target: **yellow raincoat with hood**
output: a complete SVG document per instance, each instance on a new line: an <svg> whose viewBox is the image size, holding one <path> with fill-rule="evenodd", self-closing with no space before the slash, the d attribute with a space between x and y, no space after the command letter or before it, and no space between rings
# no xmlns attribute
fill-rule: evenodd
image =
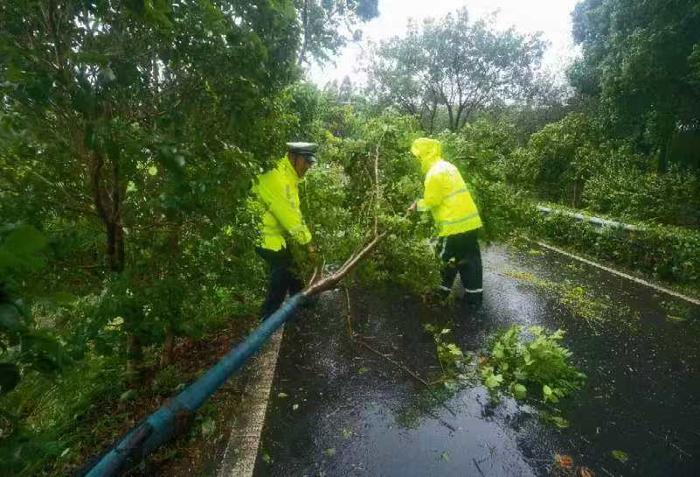
<svg viewBox="0 0 700 477"><path fill-rule="evenodd" d="M310 242L312 238L311 234L302 217L298 192L299 177L287 156L279 160L275 168L257 177L252 190L253 194L249 205L254 212L260 216L258 245L265 249L278 251L286 247L285 235L289 235L296 241L302 245Z"/></svg>
<svg viewBox="0 0 700 477"><path fill-rule="evenodd" d="M480 228L482 224L477 208L458 169L452 164L442 159L442 148L439 141L428 138L419 138L414 141L411 148L411 153L419 159L422 170L425 175L424 188L424 197L417 202L417 208L421 211L430 210L438 230L438 236L443 237L470 231Z"/></svg>

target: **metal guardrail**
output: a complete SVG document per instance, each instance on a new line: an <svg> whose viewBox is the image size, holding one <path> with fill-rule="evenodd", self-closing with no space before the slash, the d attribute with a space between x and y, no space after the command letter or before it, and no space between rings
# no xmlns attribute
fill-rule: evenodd
<svg viewBox="0 0 700 477"><path fill-rule="evenodd" d="M288 300L275 312L259 325L244 341L233 348L216 364L195 381L128 432L117 445L103 455L97 464L84 475L88 477L99 477L116 476L169 440L188 425L193 415L229 377L241 368L249 358L257 352L274 332L293 316L294 310L308 298L303 293L299 293Z"/></svg>
<svg viewBox="0 0 700 477"><path fill-rule="evenodd" d="M605 227L618 228L632 231L641 230L642 227L637 226L620 222L582 214L559 209L552 208L540 205L537 205L537 210L542 213L547 215L552 214L559 214L574 218L575 219L582 222L587 222L600 227Z"/></svg>

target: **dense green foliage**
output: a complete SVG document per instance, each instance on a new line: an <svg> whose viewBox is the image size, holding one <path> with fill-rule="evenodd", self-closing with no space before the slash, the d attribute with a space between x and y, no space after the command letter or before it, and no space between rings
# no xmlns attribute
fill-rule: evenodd
<svg viewBox="0 0 700 477"><path fill-rule="evenodd" d="M652 220L667 224L697 226L700 222L700 184L697 173L675 166L665 173L659 175L645 156L635 153L628 142L609 138L600 124L581 113L571 113L561 120L546 126L540 131L532 135L526 147L515 150L511 159L506 165L505 175L508 182L533 192L540 198L578 207L585 207L598 213L613 214L623 219Z"/></svg>
<svg viewBox="0 0 700 477"><path fill-rule="evenodd" d="M638 146L658 152L661 171L667 167L674 137L697 130L700 119L700 72L698 60L700 53L700 5L694 0L650 0L642 2L634 0L585 0L578 4L573 15L574 24L573 37L583 48L583 56L573 67L570 73L574 86L586 95L600 98L604 121L618 130L620 134L633 137Z"/></svg>
<svg viewBox="0 0 700 477"><path fill-rule="evenodd" d="M660 2L584 1L575 12L576 36L585 53L571 73L575 96L568 98L538 69L543 47L539 37L499 31L487 22L469 20L466 10L410 29L408 35L382 44L373 56L368 90L358 92L348 80L321 90L300 80L299 65L313 58L326 61L354 34L349 29L377 15L377 1L80 1L52 2L9 0L0 4L0 453L0 473L11 475L59 474L104 443L92 441L90 429L107 426L98 403L131 399L142 388L170 390L177 380L170 362L176 342L195 341L229 321L253 316L264 288L264 270L254 251L254 218L245 206L252 179L282 155L286 140L315 140L320 144L319 163L301 183L302 208L328 272L380 231L390 231L378 251L349 278L369 284L398 286L426 296L439 281L439 266L431 241L434 228L428 215L404 216L405 210L422 193L422 173L408 149L414 138L431 133L443 141L446 158L458 166L479 206L485 225L481 237L491 242L524 233L694 289L700 280L700 180L691 155L673 158L674 144L697 129L697 6L675 1L675 13ZM553 402L579 382L559 344L561 336L534 329L529 341L518 328L499 336L484 374L487 384L521 395L524 390ZM638 230L598 229L559 214L544 217L534 209L539 200L636 223ZM464 356L434 329L442 366L463 365ZM673 164L658 169L656 159L668 157Z"/></svg>
<svg viewBox="0 0 700 477"><path fill-rule="evenodd" d="M429 217L409 218L403 216L406 209L421 193L421 176L418 162L409 152L410 143L418 132L416 122L409 117L390 114L369 118L353 114L351 108L333 106L328 113L328 127L335 128L334 119L345 113L349 115L350 122L341 125L347 137L336 137L327 130L318 138L322 145L321 166L310 172L303 190L308 193L302 201L310 222L314 223L316 239L327 261L333 263L341 262L377 231L390 230L389 234L372 260L363 264L357 274L362 280L392 282L422 293L429 292L438 281L438 270L436 258L428 241L432 233Z"/></svg>
<svg viewBox="0 0 700 477"><path fill-rule="evenodd" d="M256 309L265 275L253 249L254 227L244 202L253 177L283 153L284 141L301 134L296 82L302 30L295 2L289 1L124 2L4 2L0 7L0 219L0 256L3 287L0 344L3 401L0 428L0 474L32 475L92 451L89 441L76 438L97 419L81 420L103 397L119 395L128 386L142 386L154 367L169 365L177 337L197 338L234 316L250 314ZM350 13L366 20L376 13L376 2L360 2L332 12L337 26ZM338 46L326 37L333 34L333 24L322 24L323 33L308 44L311 56Z"/></svg>

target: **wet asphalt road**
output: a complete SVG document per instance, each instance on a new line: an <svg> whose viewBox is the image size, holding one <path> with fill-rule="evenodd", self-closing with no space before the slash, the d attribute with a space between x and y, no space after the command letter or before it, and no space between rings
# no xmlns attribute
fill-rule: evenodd
<svg viewBox="0 0 700 477"><path fill-rule="evenodd" d="M572 351L575 364L589 377L584 388L558 406L571 426L559 430L540 415L543 407L520 404L507 398L493 404L484 388L476 383L447 398L446 407L435 402L425 387L399 368L352 341L349 337L345 291L327 292L313 309L303 311L297 320L286 327L256 465L256 475L345 475L398 476L469 475L481 476L576 475L581 465L597 475L700 475L700 389L699 368L700 310L679 300L657 295L650 289L551 252L535 250L521 251L492 247L485 250L485 305L475 314L458 303L447 306L428 305L396 289L351 290L351 327L372 347L428 379L440 376L433 338L422 329L425 322L454 328L454 339L464 351L478 352L493 331L511 324L540 324L550 329L563 328L567 333L564 344ZM573 314L552 291L512 276L512 272L528 272L539 279L573 288L580 286L606 306L601 322L589 322ZM574 465L568 472L554 465L554 454L571 455ZM611 454L623 450L628 460L623 463Z"/></svg>

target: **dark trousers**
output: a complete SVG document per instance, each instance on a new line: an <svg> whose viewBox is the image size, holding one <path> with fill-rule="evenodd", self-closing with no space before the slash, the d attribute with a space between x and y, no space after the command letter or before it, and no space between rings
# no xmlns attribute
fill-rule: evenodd
<svg viewBox="0 0 700 477"><path fill-rule="evenodd" d="M482 264L479 244L477 238L477 230L466 232L445 237L441 239L441 250L440 257L446 263L442 275L442 288L449 294L457 273L459 273L467 295L467 300L480 301L482 292Z"/></svg>
<svg viewBox="0 0 700 477"><path fill-rule="evenodd" d="M265 319L279 308L288 293L292 295L297 293L303 289L303 283L294 270L294 263L290 251L286 248L276 251L261 248L257 247L256 250L259 256L263 258L268 265L270 276L266 298L262 307L261 314L261 318Z"/></svg>

